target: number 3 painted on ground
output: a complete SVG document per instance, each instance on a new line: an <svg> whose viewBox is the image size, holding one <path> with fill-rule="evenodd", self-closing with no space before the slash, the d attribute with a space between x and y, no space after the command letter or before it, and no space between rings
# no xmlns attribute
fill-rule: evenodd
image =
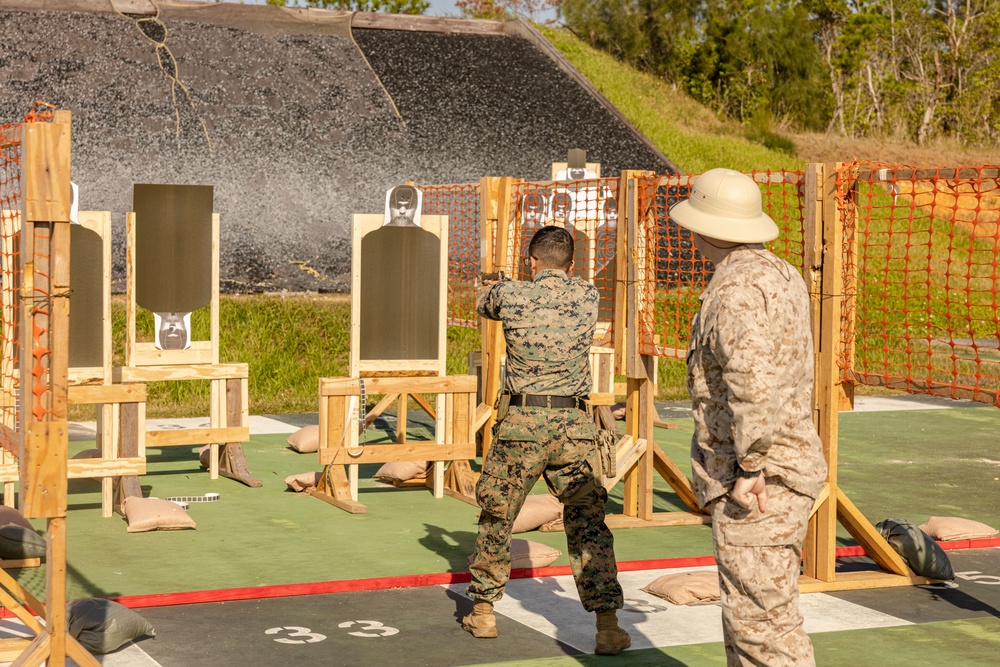
<svg viewBox="0 0 1000 667"><path fill-rule="evenodd" d="M1000 585L1000 576L983 574L978 571L970 571L964 572L956 573L956 577L982 584L989 585Z"/></svg>
<svg viewBox="0 0 1000 667"><path fill-rule="evenodd" d="M359 620L357 621L347 621L339 624L339 628L350 628L356 623L361 626L359 631L347 633L353 636L364 637L387 637L399 633L398 629L386 626L379 622L367 620ZM364 632L370 630L374 632Z"/></svg>
<svg viewBox="0 0 1000 667"><path fill-rule="evenodd" d="M275 638L275 642L290 644L297 644L314 643L324 641L327 637L321 634L312 632L309 628L294 626L287 626L267 629L264 634L271 635L287 632L289 637ZM304 637L307 639L291 639L295 637Z"/></svg>

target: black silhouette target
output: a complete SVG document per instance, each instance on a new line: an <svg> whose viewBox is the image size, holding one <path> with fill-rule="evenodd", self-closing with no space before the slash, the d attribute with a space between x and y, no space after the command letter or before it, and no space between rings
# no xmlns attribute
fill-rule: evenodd
<svg viewBox="0 0 1000 667"><path fill-rule="evenodd" d="M135 214L135 254L136 304L152 312L167 313L171 312L190 313L210 303L212 294L212 232L213 186L135 184L133 194L133 210Z"/></svg>

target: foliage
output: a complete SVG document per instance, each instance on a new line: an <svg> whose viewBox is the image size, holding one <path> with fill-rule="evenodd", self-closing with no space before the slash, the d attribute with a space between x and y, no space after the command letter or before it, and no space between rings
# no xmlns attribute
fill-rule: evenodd
<svg viewBox="0 0 1000 667"><path fill-rule="evenodd" d="M519 16L533 20L540 14L554 8L559 0L458 0L455 4L465 18L488 19L505 19Z"/></svg>
<svg viewBox="0 0 1000 667"><path fill-rule="evenodd" d="M275 6L283 6L293 7L297 6L363 12L375 12L417 15L423 14L430 8L429 0L267 0L267 4Z"/></svg>
<svg viewBox="0 0 1000 667"><path fill-rule="evenodd" d="M625 66L608 54L590 47L571 31L542 26L540 31L585 77L684 173L700 173L711 168L724 166L745 171L756 169L801 169L802 162L786 151L787 146L768 123L766 114L759 115L751 127L765 128L771 134L767 141L774 144L778 150L773 150L763 145L763 134L746 133L740 126L722 120L660 77Z"/></svg>
<svg viewBox="0 0 1000 667"><path fill-rule="evenodd" d="M667 80L726 117L742 122L764 113L779 125L793 125L803 130L828 129L846 136L898 137L924 145L934 138L955 138L967 144L995 145L1000 138L1000 43L1000 0L703 0L694 3L671 0L562 0L557 10L568 27L582 39L629 64Z"/></svg>

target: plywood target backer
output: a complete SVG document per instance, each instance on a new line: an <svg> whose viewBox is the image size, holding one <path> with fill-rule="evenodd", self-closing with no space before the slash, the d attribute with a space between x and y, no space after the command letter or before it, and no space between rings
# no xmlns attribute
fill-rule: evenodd
<svg viewBox="0 0 1000 667"><path fill-rule="evenodd" d="M353 250L352 257L352 321L351 376L375 373L443 375L445 368L447 285L447 216L412 217L389 215L392 202L388 201L386 215L355 214L352 221Z"/></svg>
<svg viewBox="0 0 1000 667"><path fill-rule="evenodd" d="M154 313L190 313L210 303L213 289L212 272L212 237L213 187L201 185L135 184L133 195L133 207L136 223L136 286L136 304Z"/></svg>

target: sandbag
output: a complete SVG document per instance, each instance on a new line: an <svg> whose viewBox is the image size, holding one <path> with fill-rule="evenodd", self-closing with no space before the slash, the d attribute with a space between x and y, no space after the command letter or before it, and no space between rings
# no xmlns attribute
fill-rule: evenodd
<svg viewBox="0 0 1000 667"><path fill-rule="evenodd" d="M950 581L955 578L954 570L946 553L933 539L913 523L905 519L887 519L875 525L877 529L898 554L902 557L913 572L918 575L934 579Z"/></svg>
<svg viewBox="0 0 1000 667"><path fill-rule="evenodd" d="M66 617L67 631L89 651L94 654L104 654L114 651L130 641L146 635L155 636L155 630L151 624L134 611L116 602L99 598L84 598L68 602L66 606Z"/></svg>
<svg viewBox="0 0 1000 667"><path fill-rule="evenodd" d="M46 557L46 539L31 528L29 528L13 523L0 527L0 559L11 560L17 560Z"/></svg>

